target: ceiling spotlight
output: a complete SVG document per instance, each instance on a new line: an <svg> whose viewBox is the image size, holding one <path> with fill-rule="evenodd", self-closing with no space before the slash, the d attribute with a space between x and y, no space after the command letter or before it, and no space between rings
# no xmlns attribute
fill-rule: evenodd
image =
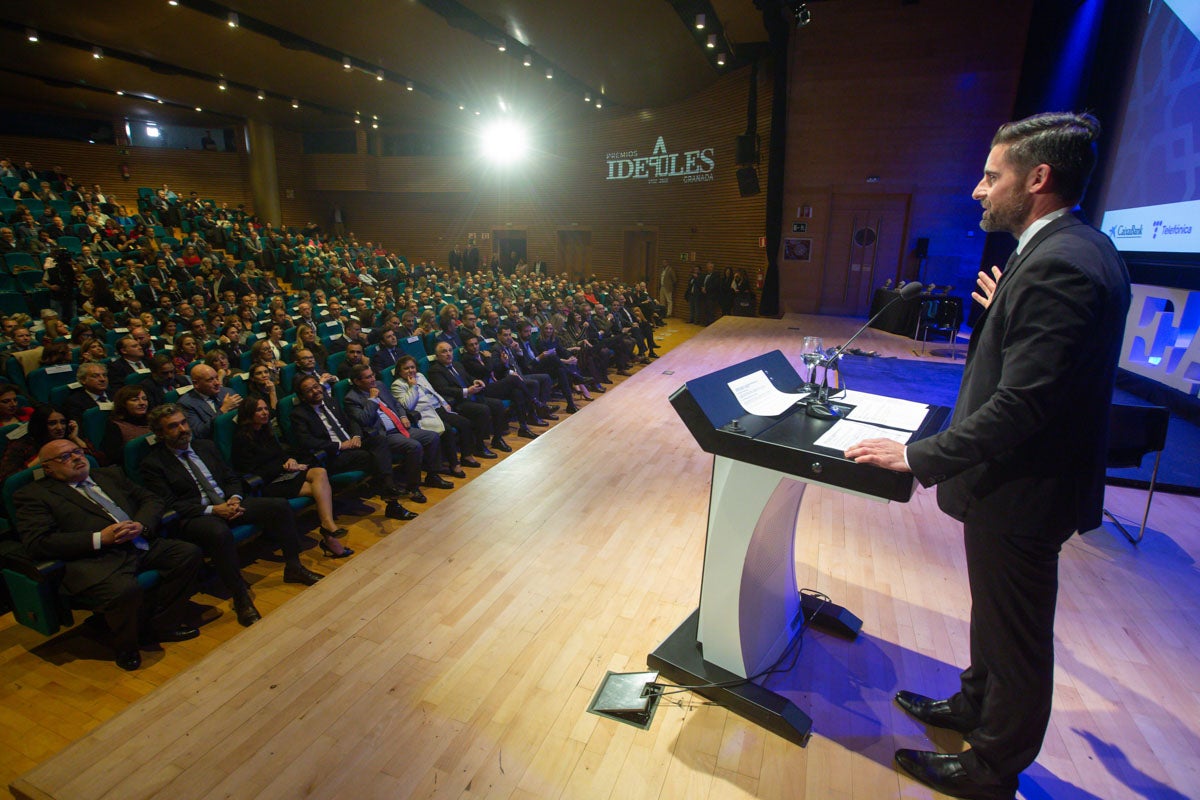
<svg viewBox="0 0 1200 800"><path fill-rule="evenodd" d="M360 117L358 116L357 115L354 119L354 124L359 125L362 121Z"/></svg>
<svg viewBox="0 0 1200 800"><path fill-rule="evenodd" d="M377 81L384 81L384 73L383 69L378 69L376 72L376 77Z"/></svg>
<svg viewBox="0 0 1200 800"><path fill-rule="evenodd" d="M179 0L168 0L168 5L172 6L173 7L177 7L179 4Z"/></svg>
<svg viewBox="0 0 1200 800"><path fill-rule="evenodd" d="M194 108L196 112L201 112L203 111L202 107L198 106Z"/></svg>
<svg viewBox="0 0 1200 800"><path fill-rule="evenodd" d="M406 81L405 87L407 91L413 91L414 87L413 81L409 80L411 81Z"/></svg>
<svg viewBox="0 0 1200 800"><path fill-rule="evenodd" d="M232 11L228 13L227 19L227 23L230 28L237 28L239 25L239 18L237 13Z"/></svg>
<svg viewBox="0 0 1200 800"><path fill-rule="evenodd" d="M26 28L26 36L28 41L36 44L39 40L38 34L36 30L32 28Z"/></svg>
<svg viewBox="0 0 1200 800"><path fill-rule="evenodd" d="M459 104L458 107L460 111L466 110L465 109L465 105L461 104Z"/></svg>
<svg viewBox="0 0 1200 800"><path fill-rule="evenodd" d="M379 119L378 115L372 115L372 119L376 121Z"/></svg>
<svg viewBox="0 0 1200 800"><path fill-rule="evenodd" d="M343 67L347 71L352 70L352 65L351 60L349 56L344 56L342 61Z"/></svg>
<svg viewBox="0 0 1200 800"><path fill-rule="evenodd" d="M591 101L591 97L590 93L585 93L584 98L584 102L586 103L590 103Z"/></svg>
<svg viewBox="0 0 1200 800"><path fill-rule="evenodd" d="M498 51L501 52L506 52L506 44L502 42L498 44Z"/></svg>
<svg viewBox="0 0 1200 800"><path fill-rule="evenodd" d="M114 93L118 96L124 96L125 92L122 90L118 90Z"/></svg>
<svg viewBox="0 0 1200 800"><path fill-rule="evenodd" d="M715 49L717 41L717 36L714 34L710 34L707 39L706 47L709 49Z"/></svg>
<svg viewBox="0 0 1200 800"><path fill-rule="evenodd" d="M93 48L92 52L93 58L98 60L103 58L103 52L101 48L97 46Z"/></svg>
<svg viewBox="0 0 1200 800"><path fill-rule="evenodd" d="M718 54L717 61L718 66L724 66L726 63L726 55L723 51L722 53Z"/></svg>
<svg viewBox="0 0 1200 800"><path fill-rule="evenodd" d="M526 67L531 67L532 63L532 59L530 55L526 54L523 59L523 65Z"/></svg>
<svg viewBox="0 0 1200 800"><path fill-rule="evenodd" d="M299 104L298 99L293 99L291 105L292 109L299 109L300 105Z"/></svg>
<svg viewBox="0 0 1200 800"><path fill-rule="evenodd" d="M265 100L265 93L264 91L260 89L257 93L257 100L261 101Z"/></svg>
<svg viewBox="0 0 1200 800"><path fill-rule="evenodd" d="M695 18L695 28L698 30L704 30L706 23L706 15L703 13L698 13Z"/></svg>
<svg viewBox="0 0 1200 800"><path fill-rule="evenodd" d="M545 75L546 75L546 79L550 80L553 79L553 71L551 68L547 68Z"/></svg>
<svg viewBox="0 0 1200 800"><path fill-rule="evenodd" d="M474 115L479 116L481 115L481 111L479 110L474 110Z"/></svg>
<svg viewBox="0 0 1200 800"><path fill-rule="evenodd" d="M160 98L156 100L157 105L158 104L164 104L164 101Z"/></svg>
<svg viewBox="0 0 1200 800"><path fill-rule="evenodd" d="M807 26L812 20L811 12L806 3L802 2L793 7L794 20L797 28Z"/></svg>
<svg viewBox="0 0 1200 800"><path fill-rule="evenodd" d="M378 129L380 127L379 126L378 122L373 122L371 127L374 129Z"/></svg>
<svg viewBox="0 0 1200 800"><path fill-rule="evenodd" d="M595 108L600 109L603 107L602 102L598 100L595 104Z"/></svg>
<svg viewBox="0 0 1200 800"><path fill-rule="evenodd" d="M220 79L218 86L219 90L226 91L228 87L227 83L224 79Z"/></svg>

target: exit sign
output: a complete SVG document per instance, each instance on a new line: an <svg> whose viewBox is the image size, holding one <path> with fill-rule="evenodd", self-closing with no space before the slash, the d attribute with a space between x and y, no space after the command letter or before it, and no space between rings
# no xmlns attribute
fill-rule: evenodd
<svg viewBox="0 0 1200 800"><path fill-rule="evenodd" d="M807 232L807 222L793 222L791 225L791 233L803 233Z"/></svg>

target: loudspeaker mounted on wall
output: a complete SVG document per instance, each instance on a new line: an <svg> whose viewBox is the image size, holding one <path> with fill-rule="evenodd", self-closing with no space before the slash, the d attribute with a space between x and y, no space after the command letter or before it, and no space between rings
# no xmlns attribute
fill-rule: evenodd
<svg viewBox="0 0 1200 800"><path fill-rule="evenodd" d="M929 237L919 237L916 241L914 251L914 255L919 259L924 259L928 257L930 240Z"/></svg>
<svg viewBox="0 0 1200 800"><path fill-rule="evenodd" d="M758 164L760 159L758 135L754 134L746 134L737 136L736 145L736 163L739 165Z"/></svg>
<svg viewBox="0 0 1200 800"><path fill-rule="evenodd" d="M740 195L742 197L747 197L757 195L760 191L760 187L756 169L751 166L742 167L737 170L737 177Z"/></svg>

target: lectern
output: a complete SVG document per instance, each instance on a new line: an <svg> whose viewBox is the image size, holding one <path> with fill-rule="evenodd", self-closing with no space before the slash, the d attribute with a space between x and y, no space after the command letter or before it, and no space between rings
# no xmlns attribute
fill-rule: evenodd
<svg viewBox="0 0 1200 800"><path fill-rule="evenodd" d="M797 521L806 486L813 483L882 501L908 502L916 486L913 476L849 461L841 452L814 443L839 421L810 417L801 402L774 416L748 415L728 384L762 370L775 388L786 393L799 392L804 382L782 353L778 350L687 382L669 400L703 450L715 455L699 608L647 658L650 666L675 683L686 685L789 740L804 744L811 732L812 720L789 700L750 680L775 664L801 630L806 614L820 611L853 637L862 623L839 607L802 598L796 585L794 549ZM931 407L908 441L913 441L941 430L950 414L946 407ZM846 413L855 406L832 401Z"/></svg>

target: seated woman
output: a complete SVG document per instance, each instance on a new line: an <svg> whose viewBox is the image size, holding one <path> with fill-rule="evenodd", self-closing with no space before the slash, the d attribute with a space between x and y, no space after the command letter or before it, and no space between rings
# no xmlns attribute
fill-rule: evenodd
<svg viewBox="0 0 1200 800"><path fill-rule="evenodd" d="M147 420L149 405L148 397L142 386L137 384L123 386L113 395L113 408L110 412L101 446L102 451L111 463L121 465L124 461L124 447L125 443L151 432Z"/></svg>
<svg viewBox="0 0 1200 800"><path fill-rule="evenodd" d="M419 372L413 356L405 354L398 359L396 366L396 378L390 389L400 406L412 416L418 416L417 424L420 428L440 433L442 453L448 465L448 474L458 478L467 477L460 467L460 444L461 448L461 464L476 467L480 464L470 456L477 438L469 420L453 411L447 401L433 389L427 378Z"/></svg>
<svg viewBox="0 0 1200 800"><path fill-rule="evenodd" d="M20 406L18 395L19 390L16 385L5 383L0 383L0 427L16 423L25 422L32 418L33 408Z"/></svg>
<svg viewBox="0 0 1200 800"><path fill-rule="evenodd" d="M93 338L85 341L80 350L80 363L86 363L88 362L101 363L109 361L109 355L103 341Z"/></svg>
<svg viewBox="0 0 1200 800"><path fill-rule="evenodd" d="M64 364L70 364L72 361L72 355L70 346L67 342L61 341L52 341L44 346L40 358L39 366L43 367Z"/></svg>
<svg viewBox="0 0 1200 800"><path fill-rule="evenodd" d="M262 492L264 496L288 498L300 496L314 499L320 522L320 547L325 554L332 558L343 558L354 553L337 539L349 532L344 528L337 527L333 512L332 493L326 470L320 467L310 467L290 456L277 439L270 425L271 413L266 401L257 396L247 396L239 406L232 450L232 464L237 471L259 475L265 482Z"/></svg>
<svg viewBox="0 0 1200 800"><path fill-rule="evenodd" d="M65 414L49 404L38 405L30 415L26 434L8 442L0 461L0 484L12 475L36 462L38 452L44 444L56 439L69 439L87 454L97 459L102 465L109 462L90 442L80 436L78 423L67 418ZM0 408L3 408L3 386L0 386Z"/></svg>
<svg viewBox="0 0 1200 800"><path fill-rule="evenodd" d="M217 348L213 348L205 354L203 361L208 366L215 370L222 386L229 386L229 379L236 373L231 368L228 354L224 350Z"/></svg>
<svg viewBox="0 0 1200 800"><path fill-rule="evenodd" d="M259 363L252 365L248 374L246 398L255 397L265 400L274 416L277 409L279 392L277 381L277 374L267 364Z"/></svg>
<svg viewBox="0 0 1200 800"><path fill-rule="evenodd" d="M299 325L297 333L296 349L307 349L313 352L316 362L317 368L324 373L327 369L328 353L313 329L307 325Z"/></svg>
<svg viewBox="0 0 1200 800"><path fill-rule="evenodd" d="M198 341L195 336L190 333L183 333L176 337L173 358L177 373L186 376L190 375L191 364L200 358Z"/></svg>

